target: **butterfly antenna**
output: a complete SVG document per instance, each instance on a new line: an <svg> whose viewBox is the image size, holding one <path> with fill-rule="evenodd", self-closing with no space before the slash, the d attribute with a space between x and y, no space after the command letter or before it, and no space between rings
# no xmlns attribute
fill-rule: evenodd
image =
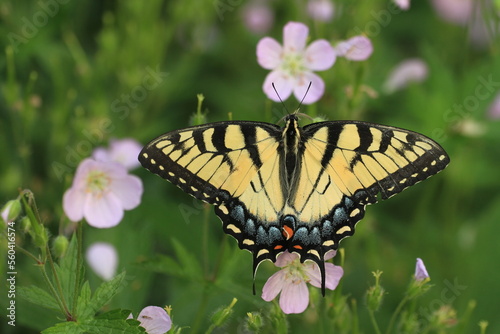
<svg viewBox="0 0 500 334"><path fill-rule="evenodd" d="M302 107L303 102L309 91L312 84L312 81L310 81L306 91L296 110L296 114L297 113L299 109L300 111L301 105Z"/></svg>
<svg viewBox="0 0 500 334"><path fill-rule="evenodd" d="M289 114L289 112L284 102L280 96L275 86L274 82L273 81L272 86L276 94L283 106L287 114ZM278 123L282 122L286 116L286 115L284 116L280 119Z"/></svg>

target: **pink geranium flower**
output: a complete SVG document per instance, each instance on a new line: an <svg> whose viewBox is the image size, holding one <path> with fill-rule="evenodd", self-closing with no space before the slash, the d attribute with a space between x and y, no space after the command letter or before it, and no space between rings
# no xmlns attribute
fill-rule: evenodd
<svg viewBox="0 0 500 334"><path fill-rule="evenodd" d="M324 94L324 83L322 79L312 71L321 71L330 68L334 63L336 58L335 51L328 41L323 39L314 41L306 49L306 42L308 35L308 27L302 23L294 22L290 22L283 28L283 46L278 43L275 39L269 37L265 37L258 42L257 49L257 58L259 65L266 69L272 70L267 76L263 85L264 92L272 101L280 101L272 86L273 82L281 99L285 100L293 93L299 101L303 99L303 104L310 104L316 102ZM309 92L305 95L310 83L312 83Z"/></svg>
<svg viewBox="0 0 500 334"><path fill-rule="evenodd" d="M124 210L131 210L139 205L143 190L142 182L138 177L128 174L126 168L121 164L114 162L103 162L90 159L85 159L80 164L77 169L71 188L66 191L63 198L63 208L69 219L75 222L85 218L90 225L99 228L108 228L117 225L123 217Z"/></svg>
<svg viewBox="0 0 500 334"><path fill-rule="evenodd" d="M281 293L279 302L280 306L284 313L288 314L295 313L302 313L307 307L309 303L309 292L306 282L316 287L321 288L321 276L319 268L316 263L311 262L301 263L297 254L286 251L279 255L275 263L276 266L283 268L271 276L265 284L263 288L262 297L265 301L270 301L277 297L277 295ZM341 266L336 266L331 263L325 263L325 287L331 290L336 288L343 274L343 270ZM325 255L325 260L332 258L336 253L332 251Z"/></svg>
<svg viewBox="0 0 500 334"><path fill-rule="evenodd" d="M155 306L146 306L140 313L137 320L141 322L140 326L144 328L148 334L163 334L169 331L172 326L172 322L170 317L167 312L163 308ZM132 319L133 317L131 313L127 319Z"/></svg>
<svg viewBox="0 0 500 334"><path fill-rule="evenodd" d="M137 158L142 148L142 145L134 139L130 138L124 138L126 139L116 140L112 139L110 142L109 148L99 147L93 151L92 156L95 160L107 162L112 161L120 163L125 166L127 170L131 170L139 166L140 164Z"/></svg>
<svg viewBox="0 0 500 334"><path fill-rule="evenodd" d="M370 39L368 37L360 35L361 36L355 36L345 41L339 42L335 47L335 51L338 57L342 57L354 61L363 61L369 58L373 52L373 46Z"/></svg>

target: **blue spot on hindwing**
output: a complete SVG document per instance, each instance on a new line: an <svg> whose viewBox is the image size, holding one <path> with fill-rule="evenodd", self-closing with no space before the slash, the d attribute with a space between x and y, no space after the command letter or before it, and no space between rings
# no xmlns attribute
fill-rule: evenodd
<svg viewBox="0 0 500 334"><path fill-rule="evenodd" d="M339 207L334 211L333 218L334 224L336 225L347 220L348 218L344 207Z"/></svg>
<svg viewBox="0 0 500 334"><path fill-rule="evenodd" d="M244 219L245 215L242 206L238 205L232 209L230 214L232 218L242 223L244 222Z"/></svg>
<svg viewBox="0 0 500 334"><path fill-rule="evenodd" d="M330 236L333 232L332 222L328 220L325 220L323 223L322 227L322 231L321 235L323 239L326 239L330 237Z"/></svg>
<svg viewBox="0 0 500 334"><path fill-rule="evenodd" d="M259 245L263 245L261 244L267 245L268 243L267 233L266 233L265 229L261 226L257 228L256 243Z"/></svg>
<svg viewBox="0 0 500 334"><path fill-rule="evenodd" d="M254 236L255 234L255 225L252 219L248 219L245 225L245 233L246 233L251 236Z"/></svg>
<svg viewBox="0 0 500 334"><path fill-rule="evenodd" d="M293 239L293 241L297 241L301 244L303 245L307 245L309 244L308 231L306 227L299 227L295 232Z"/></svg>
<svg viewBox="0 0 500 334"><path fill-rule="evenodd" d="M273 244L274 242L283 238L283 237L280 230L276 227L273 226L269 228L269 244Z"/></svg>
<svg viewBox="0 0 500 334"><path fill-rule="evenodd" d="M312 244L316 244L317 245L321 244L321 239L320 232L318 227L314 227L310 232L309 235L309 239Z"/></svg>

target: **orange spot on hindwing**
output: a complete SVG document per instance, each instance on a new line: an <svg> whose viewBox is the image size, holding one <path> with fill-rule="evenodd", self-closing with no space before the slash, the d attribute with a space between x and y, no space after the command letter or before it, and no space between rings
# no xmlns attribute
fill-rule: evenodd
<svg viewBox="0 0 500 334"><path fill-rule="evenodd" d="M292 238L294 234L294 230L289 226L288 225L284 225L282 228L282 233L286 240L288 240Z"/></svg>

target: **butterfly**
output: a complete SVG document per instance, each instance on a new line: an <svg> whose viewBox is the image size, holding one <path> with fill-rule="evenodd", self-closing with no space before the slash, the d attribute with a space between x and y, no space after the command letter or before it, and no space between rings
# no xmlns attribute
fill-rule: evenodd
<svg viewBox="0 0 500 334"><path fill-rule="evenodd" d="M365 206L390 197L444 169L451 160L441 146L424 135L404 129L359 121L330 121L313 123L300 128L297 113L284 117L284 127L268 123L247 121L228 121L196 126L169 132L153 140L143 148L139 156L140 163L147 169L172 183L196 198L215 206L215 212L222 222L224 231L236 239L240 248L253 253L253 278L259 265L264 260L276 261L276 257L285 250L299 254L301 262L312 260L320 267L323 296L325 289L324 256L326 252L337 249L341 240L354 234L356 225L364 216Z"/></svg>

